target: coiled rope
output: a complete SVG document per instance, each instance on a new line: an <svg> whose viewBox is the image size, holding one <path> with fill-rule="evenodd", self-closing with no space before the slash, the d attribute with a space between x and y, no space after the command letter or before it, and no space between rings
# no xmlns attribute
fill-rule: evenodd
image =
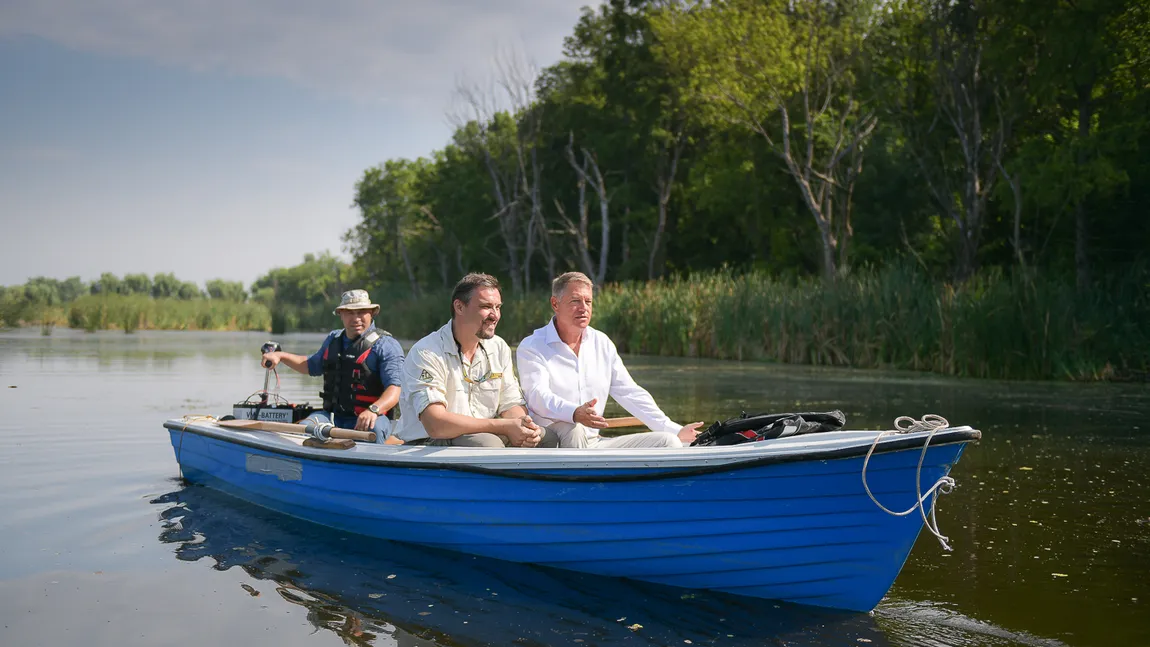
<svg viewBox="0 0 1150 647"><path fill-rule="evenodd" d="M955 480L948 476L941 477L924 493L921 487L922 483L921 478L922 466L931 441L938 431L949 427L949 422L941 416L927 413L920 421L908 416L901 416L895 419L894 424L895 429L882 432L876 436L865 458L861 475L863 485L870 499L882 510L891 515L900 517L912 514L916 509L920 511L925 526L939 541L944 550L951 551L948 538L939 531L936 516L938 494L949 494L956 485ZM918 462L915 481L917 502L905 511L897 512L889 509L879 502L870 490L867 480L867 468L871 457L880 440L886 436L913 433L923 431L929 431ZM929 496L931 501L931 511L929 520L926 514L924 504Z"/></svg>

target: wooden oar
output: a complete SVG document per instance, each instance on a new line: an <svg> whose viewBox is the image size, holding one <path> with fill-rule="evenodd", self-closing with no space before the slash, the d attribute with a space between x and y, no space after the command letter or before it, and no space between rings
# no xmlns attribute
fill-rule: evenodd
<svg viewBox="0 0 1150 647"><path fill-rule="evenodd" d="M218 421L219 426L240 429L257 430L297 434L311 436L306 430L306 425L265 421L241 420ZM369 432L332 428L329 433L330 437L340 439L349 439L367 442L375 442L376 438L375 432ZM645 426L637 417L607 418L607 428L619 428ZM388 438L388 444L400 444L397 439Z"/></svg>
<svg viewBox="0 0 1150 647"><path fill-rule="evenodd" d="M226 421L217 421L220 426L239 429L256 430L297 434L312 437L305 425L299 424L246 420L230 420ZM348 439L372 443L376 442L376 433L372 431L360 431L337 428L332 428L327 432L331 438L340 439Z"/></svg>

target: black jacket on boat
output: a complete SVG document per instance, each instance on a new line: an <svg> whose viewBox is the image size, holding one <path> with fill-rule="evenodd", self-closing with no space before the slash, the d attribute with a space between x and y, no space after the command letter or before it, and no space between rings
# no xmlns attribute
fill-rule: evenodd
<svg viewBox="0 0 1150 647"><path fill-rule="evenodd" d="M329 411L336 415L356 417L383 394L385 387L379 375L368 368L366 361L375 343L383 335L390 334L372 327L352 341L347 340L346 332L342 332L332 340L325 350L322 359L324 387L321 395L324 410ZM394 419L394 411L390 410L385 413L389 419Z"/></svg>
<svg viewBox="0 0 1150 647"><path fill-rule="evenodd" d="M738 417L721 422L717 421L698 435L692 446L725 445L744 443L803 434L837 430L842 428L846 423L845 415L839 409L826 412L773 413L748 414L744 412Z"/></svg>

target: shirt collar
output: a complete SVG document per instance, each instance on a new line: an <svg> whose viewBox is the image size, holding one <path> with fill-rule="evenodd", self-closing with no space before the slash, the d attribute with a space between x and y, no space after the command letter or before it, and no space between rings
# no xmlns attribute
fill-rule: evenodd
<svg viewBox="0 0 1150 647"><path fill-rule="evenodd" d="M459 354L455 342L452 330L452 322L450 319L446 324L438 330L438 340L441 352L458 356Z"/></svg>
<svg viewBox="0 0 1150 647"><path fill-rule="evenodd" d="M442 352L453 355L462 359L460 353L459 348L452 329L453 320L449 320L446 325L439 329L439 342ZM479 340L478 345L484 352L488 351L483 343L483 340Z"/></svg>
<svg viewBox="0 0 1150 647"><path fill-rule="evenodd" d="M566 344L559 336L555 323L555 319L554 315L548 324L547 323L544 340L546 344L552 344L557 343ZM590 326L584 328L581 334L581 339L585 340L587 336L587 332Z"/></svg>

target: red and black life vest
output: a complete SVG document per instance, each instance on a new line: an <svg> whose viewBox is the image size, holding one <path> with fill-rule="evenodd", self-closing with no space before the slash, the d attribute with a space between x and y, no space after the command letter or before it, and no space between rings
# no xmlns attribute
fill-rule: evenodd
<svg viewBox="0 0 1150 647"><path fill-rule="evenodd" d="M352 341L348 341L344 330L326 348L323 355L323 367L324 389L320 394L324 409L336 415L356 417L383 394L385 387L379 375L368 368L366 361L374 343L388 332L372 328ZM394 412L390 410L385 413L389 419L394 419Z"/></svg>

